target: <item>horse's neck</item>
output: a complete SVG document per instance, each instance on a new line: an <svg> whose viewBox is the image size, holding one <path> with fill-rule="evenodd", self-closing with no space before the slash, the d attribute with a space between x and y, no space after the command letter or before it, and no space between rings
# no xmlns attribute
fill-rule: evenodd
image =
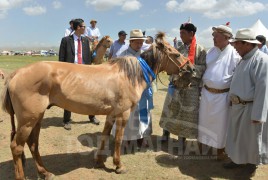
<svg viewBox="0 0 268 180"><path fill-rule="evenodd" d="M100 48L99 46L97 50L96 48L96 55L94 59L94 62L97 64L101 64L102 62L103 56L104 56L107 49L106 47L105 49L105 47L101 45Z"/></svg>

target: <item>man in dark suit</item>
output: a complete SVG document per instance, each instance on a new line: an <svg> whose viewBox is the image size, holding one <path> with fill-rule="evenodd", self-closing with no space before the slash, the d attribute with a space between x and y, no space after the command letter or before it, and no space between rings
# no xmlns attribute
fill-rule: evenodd
<svg viewBox="0 0 268 180"><path fill-rule="evenodd" d="M91 64L92 60L90 54L89 40L85 37L81 36L85 31L86 26L85 25L83 19L75 19L73 22L74 33L72 35L65 37L62 38L60 46L59 55L59 61L63 62L79 64ZM67 110L64 110L64 115L63 119L64 127L67 131L71 129L70 120L71 116L71 112ZM99 120L96 119L94 115L89 115L89 119L91 123L98 125L99 125Z"/></svg>

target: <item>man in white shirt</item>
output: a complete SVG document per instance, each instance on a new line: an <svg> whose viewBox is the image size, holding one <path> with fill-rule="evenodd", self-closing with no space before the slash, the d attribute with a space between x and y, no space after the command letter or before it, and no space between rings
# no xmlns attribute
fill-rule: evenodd
<svg viewBox="0 0 268 180"><path fill-rule="evenodd" d="M85 36L87 36L91 42L98 41L100 37L101 36L100 31L98 27L96 27L97 21L93 19L93 20L90 21L91 26L87 27L85 32Z"/></svg>
<svg viewBox="0 0 268 180"><path fill-rule="evenodd" d="M147 36L147 38L143 44L142 48L140 48L144 51L148 50L153 42L154 40L152 36Z"/></svg>
<svg viewBox="0 0 268 180"><path fill-rule="evenodd" d="M84 36L85 36L89 39L90 45L91 50L94 51L99 41L101 35L98 27L96 27L97 21L93 19L93 20L90 21L91 26L87 27L85 31Z"/></svg>
<svg viewBox="0 0 268 180"><path fill-rule="evenodd" d="M71 19L69 23L70 25L70 27L65 30L65 32L64 37L72 35L74 32L73 23L74 19Z"/></svg>

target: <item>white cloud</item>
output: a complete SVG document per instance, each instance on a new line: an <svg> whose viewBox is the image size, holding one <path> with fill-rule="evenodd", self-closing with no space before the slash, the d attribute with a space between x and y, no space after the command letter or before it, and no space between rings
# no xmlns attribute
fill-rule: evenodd
<svg viewBox="0 0 268 180"><path fill-rule="evenodd" d="M198 33L197 31L197 42L205 48L208 49L206 48L210 48L214 46L212 34L212 26L211 26Z"/></svg>
<svg viewBox="0 0 268 180"><path fill-rule="evenodd" d="M130 0L132 1L126 1L122 6L122 10L125 11L135 11L140 9L142 5L141 4L139 1L135 0Z"/></svg>
<svg viewBox="0 0 268 180"><path fill-rule="evenodd" d="M7 15L7 10L0 10L0 19L4 19Z"/></svg>
<svg viewBox="0 0 268 180"><path fill-rule="evenodd" d="M138 0L86 0L85 3L88 6L94 6L94 8L98 11L106 11L111 9L115 7L122 7L120 8L124 11L132 11L139 10L142 5L141 4Z"/></svg>
<svg viewBox="0 0 268 180"><path fill-rule="evenodd" d="M1 0L0 3L0 9L6 9L10 7L11 5L11 3L7 0Z"/></svg>
<svg viewBox="0 0 268 180"><path fill-rule="evenodd" d="M95 9L99 11L105 11L111 9L116 6L120 6L126 1L124 0L86 0L85 3L88 6L94 6Z"/></svg>
<svg viewBox="0 0 268 180"><path fill-rule="evenodd" d="M52 4L53 8L56 9L60 9L62 7L62 3L59 1L53 1Z"/></svg>
<svg viewBox="0 0 268 180"><path fill-rule="evenodd" d="M46 13L46 8L41 6L30 6L32 7L27 7L23 8L23 10L27 15L34 16L44 14Z"/></svg>
<svg viewBox="0 0 268 180"><path fill-rule="evenodd" d="M0 0L0 19L2 19L6 17L8 13L8 9L9 10L16 7L20 6L24 3L28 1L31 1L29 0Z"/></svg>
<svg viewBox="0 0 268 180"><path fill-rule="evenodd" d="M254 14L267 9L267 5L263 4L259 2L252 2L248 0L194 0L183 0L183 2L178 4L177 0L170 0L170 1L166 3L166 9L171 12L193 12L200 13L209 18L214 19L218 19L222 18L231 17L246 16Z"/></svg>
<svg viewBox="0 0 268 180"><path fill-rule="evenodd" d="M8 9L19 6L23 3L28 1L30 0L1 0L0 3L0 8L1 10L6 9Z"/></svg>
<svg viewBox="0 0 268 180"><path fill-rule="evenodd" d="M197 12L201 12L206 11L214 7L217 2L216 0L185 0L181 3L179 3L175 0L172 0L167 3L166 2L166 7L168 11L181 12L190 11Z"/></svg>

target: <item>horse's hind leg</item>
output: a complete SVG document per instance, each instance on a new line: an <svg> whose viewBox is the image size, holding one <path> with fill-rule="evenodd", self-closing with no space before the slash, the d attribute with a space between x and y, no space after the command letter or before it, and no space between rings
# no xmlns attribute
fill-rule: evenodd
<svg viewBox="0 0 268 180"><path fill-rule="evenodd" d="M53 179L54 175L46 170L46 169L43 164L42 160L40 156L39 149L39 137L41 125L41 119L35 126L32 131L28 139L27 143L31 152L32 156L35 161L36 166L37 168L38 174L40 178L44 178L47 180Z"/></svg>
<svg viewBox="0 0 268 180"><path fill-rule="evenodd" d="M115 117L107 115L105 124L104 129L102 133L101 141L100 146L97 152L96 163L96 167L100 168L105 167L104 162L104 158L106 155L105 151L104 148L105 150L105 145L107 141L108 137L109 138L111 130L113 126L115 119Z"/></svg>
<svg viewBox="0 0 268 180"><path fill-rule="evenodd" d="M24 149L25 142L26 142L31 132L33 126L31 125L33 124L22 124L24 125L19 124L15 135L11 142L10 146L13 158L15 171L15 179L20 180L24 179L24 175L22 157Z"/></svg>
<svg viewBox="0 0 268 180"><path fill-rule="evenodd" d="M126 172L126 170L124 166L122 164L120 159L121 149L122 140L124 133L125 126L129 117L130 113L130 110L123 112L121 116L117 116L116 121L116 125L115 142L115 149L113 159L113 161L116 166L116 173L121 174Z"/></svg>

